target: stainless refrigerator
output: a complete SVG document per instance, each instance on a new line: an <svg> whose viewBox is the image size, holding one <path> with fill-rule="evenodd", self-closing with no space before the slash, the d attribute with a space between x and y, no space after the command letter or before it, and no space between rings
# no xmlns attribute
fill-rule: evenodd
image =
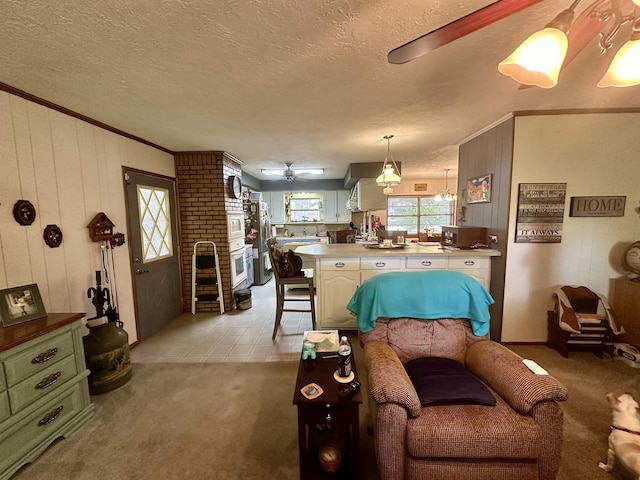
<svg viewBox="0 0 640 480"><path fill-rule="evenodd" d="M262 201L261 194L252 194L251 201L245 204L245 216L248 228L246 240L252 242L253 248L254 280L254 285L262 285L268 282L272 276L271 266L268 257L267 241L271 236L271 225L268 212L268 205Z"/></svg>

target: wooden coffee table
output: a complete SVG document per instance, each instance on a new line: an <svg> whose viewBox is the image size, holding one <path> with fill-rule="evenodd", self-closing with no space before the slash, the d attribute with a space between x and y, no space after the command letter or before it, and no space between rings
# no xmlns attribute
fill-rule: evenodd
<svg viewBox="0 0 640 480"><path fill-rule="evenodd" d="M298 426L300 473L301 480L321 478L330 478L358 479L360 474L359 453L359 407L362 402L362 391L344 399L339 396L339 388L341 384L334 379L334 373L338 368L337 354L326 354L318 353L316 360L300 360L293 400L298 409ZM341 448L342 462L339 470L334 473L328 473L321 467L318 454L319 449L326 444L333 444ZM323 390L323 394L314 399L307 399L301 392L301 388L311 383L317 383ZM352 358L352 368L358 381L355 359ZM327 356L332 356L335 358L322 358Z"/></svg>

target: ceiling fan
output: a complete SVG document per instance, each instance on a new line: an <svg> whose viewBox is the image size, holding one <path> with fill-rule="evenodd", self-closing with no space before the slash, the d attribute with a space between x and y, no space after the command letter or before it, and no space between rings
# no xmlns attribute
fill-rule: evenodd
<svg viewBox="0 0 640 480"><path fill-rule="evenodd" d="M434 30L390 51L388 55L388 63L399 64L406 63L462 37L494 23L531 6L541 2L543 0L499 0ZM591 14L602 4L607 3L602 0L596 0L586 8L571 26L568 34L570 48L565 58L563 66L567 65L602 29L604 23L600 17ZM577 0L568 10L573 10L581 0Z"/></svg>
<svg viewBox="0 0 640 480"><path fill-rule="evenodd" d="M285 162L286 169L262 169L261 172L266 175L279 176L281 180L292 181L298 179L298 177L303 177L309 175L321 175L325 172L323 168L292 168L292 162Z"/></svg>

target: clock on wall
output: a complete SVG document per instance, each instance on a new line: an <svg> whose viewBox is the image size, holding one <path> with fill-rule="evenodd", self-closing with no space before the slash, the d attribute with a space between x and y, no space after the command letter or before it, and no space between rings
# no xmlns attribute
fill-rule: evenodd
<svg viewBox="0 0 640 480"><path fill-rule="evenodd" d="M237 199L241 197L242 190L240 177L236 176L231 176L230 179L231 188L232 196Z"/></svg>

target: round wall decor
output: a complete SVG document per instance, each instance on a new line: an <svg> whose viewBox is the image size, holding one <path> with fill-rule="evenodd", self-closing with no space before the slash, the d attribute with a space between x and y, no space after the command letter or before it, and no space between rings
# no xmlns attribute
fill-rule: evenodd
<svg viewBox="0 0 640 480"><path fill-rule="evenodd" d="M56 225L47 225L45 229L44 228L44 233L43 237L45 242L49 247L54 248L58 247L62 243L63 235L61 229Z"/></svg>
<svg viewBox="0 0 640 480"><path fill-rule="evenodd" d="M35 221L36 215L36 211L34 206L27 200L18 200L14 205L13 211L13 215L16 222L23 226L30 225Z"/></svg>

